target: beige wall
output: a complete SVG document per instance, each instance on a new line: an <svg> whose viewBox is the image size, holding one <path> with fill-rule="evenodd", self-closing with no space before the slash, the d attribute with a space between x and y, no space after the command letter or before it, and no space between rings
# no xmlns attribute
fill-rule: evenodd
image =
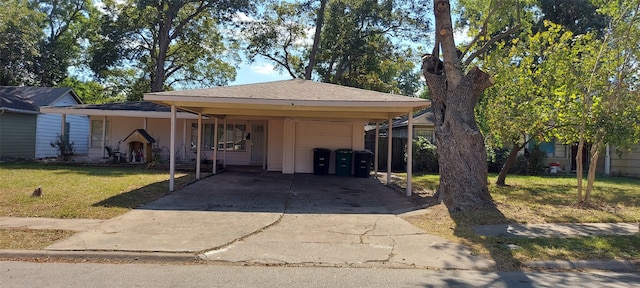
<svg viewBox="0 0 640 288"><path fill-rule="evenodd" d="M161 149L160 158L168 161L169 157L170 137L171 133L170 126L170 119L157 119L130 117L106 117L109 124L107 135L107 146L118 147L118 142L124 140L134 129L145 129L157 142L156 146ZM193 120L178 119L176 130L176 148L179 152L177 162L189 162L192 158L190 154L190 134L187 133L186 139L183 137L185 121L195 121ZM102 148L95 148L89 147L88 161L99 161L107 156L106 151ZM130 154L128 150L127 143L119 143L120 152ZM91 116L89 120L103 120L104 116Z"/></svg>
<svg viewBox="0 0 640 288"><path fill-rule="evenodd" d="M284 119L271 119L268 121L267 136L268 141L267 164L267 171L283 171L283 159L284 137Z"/></svg>
<svg viewBox="0 0 640 288"><path fill-rule="evenodd" d="M313 173L313 148L327 148L333 151L343 148L358 150L364 150L364 126L366 121L336 121L274 118L266 121L228 119L226 124L246 124L246 131L250 133L254 124L259 123L266 125L267 152L266 157L268 171L281 171L285 173ZM106 117L109 124L107 146L115 147L135 129L145 129L157 142L156 147L161 149L160 157L161 161L168 161L171 131L170 126L170 119L150 119L130 117ZM191 148L192 124L197 124L197 120L191 119L177 119L176 136L177 163L193 163L196 157L195 153ZM251 161L251 146L247 144L246 151L218 151L217 159L228 165L249 165ZM109 161L103 148L90 148L89 157L92 161ZM202 159L213 159L213 149L202 150ZM126 143L120 143L120 151L130 157L130 152ZM335 154L332 153L330 173L335 173ZM203 120L203 124L215 124L213 119ZM90 120L103 120L103 116L92 116ZM224 120L219 120L217 124L224 124Z"/></svg>

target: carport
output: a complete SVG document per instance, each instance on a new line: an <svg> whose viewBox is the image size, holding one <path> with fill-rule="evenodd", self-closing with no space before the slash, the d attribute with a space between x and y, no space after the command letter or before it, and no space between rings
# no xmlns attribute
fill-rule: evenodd
<svg viewBox="0 0 640 288"><path fill-rule="evenodd" d="M213 154L213 164L221 157L226 161L228 150L227 122L240 119L248 121L262 121L266 122L264 143L263 168L269 171L280 171L285 174L309 172L312 145L321 145L337 148L364 149L364 125L371 122L380 123L402 115L411 115L414 111L431 106L430 102L423 99L403 96L299 79L291 80L203 89L149 93L144 95L145 100L171 107L170 172L170 190L174 191L176 119L176 113L178 109L192 112L198 115L196 153L199 160L202 149L202 117L206 116L215 120L213 135L216 135L213 146L217 152ZM221 150L218 141L218 130L219 122L224 123L224 144ZM411 169L407 169L407 195L411 195ZM408 138L412 139L412 117L408 117ZM387 183L390 182L391 161L387 162ZM408 166L412 166L412 149L408 149ZM196 178L200 179L200 162L196 161ZM376 144L374 172L378 170L377 164L378 150ZM391 128L387 135L389 143L393 137ZM391 153L391 145L387 145L389 158ZM378 139L378 128L376 128L376 139Z"/></svg>

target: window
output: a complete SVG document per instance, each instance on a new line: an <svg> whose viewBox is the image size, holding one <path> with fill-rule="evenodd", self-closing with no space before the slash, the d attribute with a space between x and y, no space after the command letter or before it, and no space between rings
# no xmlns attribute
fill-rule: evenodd
<svg viewBox="0 0 640 288"><path fill-rule="evenodd" d="M203 124L202 145L202 149L205 150L209 150L213 149L213 128L214 128L213 124ZM197 148L196 144L197 142L197 137L198 129L197 131L198 126L197 123L192 123L191 142L191 146L192 150L196 150Z"/></svg>
<svg viewBox="0 0 640 288"><path fill-rule="evenodd" d="M552 140L551 142L542 142L538 144L538 149L546 153L548 159L549 158L566 159L567 157L567 145L563 144L560 142L556 140Z"/></svg>
<svg viewBox="0 0 640 288"><path fill-rule="evenodd" d="M226 145L225 142L225 134L224 124L218 124L218 150L237 151L246 151L246 142L248 135L246 132L246 124L228 124L226 131ZM213 149L214 133L214 124L203 124L202 150L209 150ZM197 140L197 123L192 123L191 142L191 148L195 151Z"/></svg>
<svg viewBox="0 0 640 288"><path fill-rule="evenodd" d="M218 130L218 150L237 151L246 151L246 142L248 135L246 132L246 125L242 124L227 124L226 131L224 129L224 125L220 123ZM225 140L225 131L226 133L226 143Z"/></svg>
<svg viewBox="0 0 640 288"><path fill-rule="evenodd" d="M90 144L91 148L102 148L104 143L105 145L108 144L109 138L109 121L106 122L106 134L103 133L103 120L92 120L91 123L91 135ZM103 142L103 134L106 135L106 140L105 138ZM68 132L68 129L64 130Z"/></svg>

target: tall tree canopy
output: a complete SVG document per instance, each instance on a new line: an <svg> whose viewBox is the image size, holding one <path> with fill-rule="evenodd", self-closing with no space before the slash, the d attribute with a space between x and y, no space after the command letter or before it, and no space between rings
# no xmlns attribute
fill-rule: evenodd
<svg viewBox="0 0 640 288"><path fill-rule="evenodd" d="M248 58L252 60L259 56L273 61L276 66L294 78L312 79L312 72L316 72L313 77L321 81L366 89L412 95L419 89L414 62L418 57L413 49L402 49L402 41L410 41L418 39L426 34L428 26L425 7L418 1L323 0L321 1L283 2L271 3L261 16L248 22L246 28Z"/></svg>
<svg viewBox="0 0 640 288"><path fill-rule="evenodd" d="M44 34L42 28L42 24L44 19L44 15L35 9L35 7L26 0L7 0L5 1L0 1L0 85L6 86L29 85L37 84L36 65L36 61L40 54L39 47L40 41Z"/></svg>
<svg viewBox="0 0 640 288"><path fill-rule="evenodd" d="M0 84L5 85L22 85L53 86L67 77L69 67L80 62L81 42L84 39L89 16L94 8L91 0L7 0L0 2Z"/></svg>
<svg viewBox="0 0 640 288"><path fill-rule="evenodd" d="M116 77L116 79L128 74L133 77L128 77L132 83L140 83L147 91L137 91L137 95L141 98L141 92L169 89L175 85L198 86L224 85L235 78L235 68L227 61L233 58L233 51L228 50L224 43L221 31L221 23L226 22L238 12L246 12L252 9L253 1L237 0L214 1L200 0L161 0L121 1L105 0L101 28L102 32L99 37L92 39L92 55L91 68L100 78Z"/></svg>

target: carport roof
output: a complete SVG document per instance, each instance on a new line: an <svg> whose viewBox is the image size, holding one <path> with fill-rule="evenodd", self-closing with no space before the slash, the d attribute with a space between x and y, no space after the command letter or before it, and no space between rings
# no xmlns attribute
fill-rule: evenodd
<svg viewBox="0 0 640 288"><path fill-rule="evenodd" d="M271 116L290 117L335 118L366 119L386 119L400 115L407 114L409 110L415 110L431 106L430 102L423 99L378 92L331 84L298 79L272 82L180 91L170 91L145 94L144 100L166 105L175 105L180 109L206 115L221 117L234 116L254 116L267 117Z"/></svg>

